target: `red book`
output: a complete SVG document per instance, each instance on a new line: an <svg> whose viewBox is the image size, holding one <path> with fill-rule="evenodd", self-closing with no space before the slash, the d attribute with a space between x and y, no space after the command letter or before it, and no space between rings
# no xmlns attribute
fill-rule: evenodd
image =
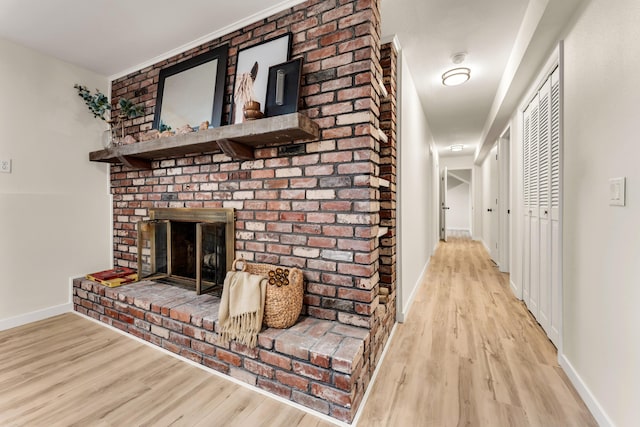
<svg viewBox="0 0 640 427"><path fill-rule="evenodd" d="M94 273L87 274L86 278L90 280L96 281L109 287L115 287L123 284L132 282L137 280L137 274L135 270L125 267L119 267Z"/></svg>

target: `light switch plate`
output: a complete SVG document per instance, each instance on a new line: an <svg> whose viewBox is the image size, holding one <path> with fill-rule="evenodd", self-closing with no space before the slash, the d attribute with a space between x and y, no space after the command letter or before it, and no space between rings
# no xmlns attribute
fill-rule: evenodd
<svg viewBox="0 0 640 427"><path fill-rule="evenodd" d="M11 159L2 158L1 160L0 158L0 172L3 173L11 173Z"/></svg>
<svg viewBox="0 0 640 427"><path fill-rule="evenodd" d="M617 178L611 178L609 181L610 193L610 197L609 204L612 206L625 206L626 182L626 177L621 177Z"/></svg>

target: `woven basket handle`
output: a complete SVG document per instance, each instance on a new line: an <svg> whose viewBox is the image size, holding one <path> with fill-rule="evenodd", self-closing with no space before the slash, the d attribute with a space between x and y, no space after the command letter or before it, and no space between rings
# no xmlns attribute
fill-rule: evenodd
<svg viewBox="0 0 640 427"><path fill-rule="evenodd" d="M232 264L232 270L235 271L246 271L247 267L247 263L245 259L243 258L239 258L241 259L235 259ZM240 268L242 269L238 269L237 264L239 262L240 262L242 267Z"/></svg>

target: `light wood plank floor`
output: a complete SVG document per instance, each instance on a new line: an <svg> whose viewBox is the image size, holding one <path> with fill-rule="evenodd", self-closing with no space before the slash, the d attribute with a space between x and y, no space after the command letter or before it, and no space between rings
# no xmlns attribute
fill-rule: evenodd
<svg viewBox="0 0 640 427"><path fill-rule="evenodd" d="M507 275L499 273L480 244L464 238L452 237L448 243L442 243L431 262L425 282L421 285L406 323L399 325L358 424L363 427L378 426L596 426L595 422L557 364L556 351L522 303L515 299L508 288ZM17 426L63 425L92 426L174 425L195 426L330 426L327 422L208 373L78 316L68 314L0 333L0 425Z"/></svg>
<svg viewBox="0 0 640 427"><path fill-rule="evenodd" d="M405 323L397 326L392 345L388 351L359 422L360 426L597 426L597 424L557 363L557 352L522 302L515 298L509 288L507 275L499 272L480 243L465 238L465 233L453 233L447 244L441 241Z"/></svg>
<svg viewBox="0 0 640 427"><path fill-rule="evenodd" d="M66 314L0 333L0 426L243 426L288 426L327 427L333 424L214 375L74 314Z"/></svg>

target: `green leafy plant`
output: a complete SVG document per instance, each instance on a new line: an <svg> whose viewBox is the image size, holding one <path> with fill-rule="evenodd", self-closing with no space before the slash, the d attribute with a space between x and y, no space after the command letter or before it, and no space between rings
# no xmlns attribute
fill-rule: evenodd
<svg viewBox="0 0 640 427"><path fill-rule="evenodd" d="M111 105L108 97L97 89L93 95L86 86L75 84L74 86L94 117L105 121L109 124L108 136L103 143L108 150L114 143L120 143L125 137L125 120L143 116L145 112L143 104L135 105L127 98L121 98L118 103L119 108L117 117L113 118L109 117L105 117L107 111L111 111Z"/></svg>
<svg viewBox="0 0 640 427"><path fill-rule="evenodd" d="M92 114L93 114L95 118L99 118L102 120L106 120L105 115L106 112L111 109L110 102L106 95L105 95L98 90L93 94L90 92L86 86L75 84L74 86L78 91L78 95L82 98Z"/></svg>
<svg viewBox="0 0 640 427"><path fill-rule="evenodd" d="M166 124L161 120L160 121L159 128L159 132L169 131L172 130L171 126L170 126Z"/></svg>
<svg viewBox="0 0 640 427"><path fill-rule="evenodd" d="M92 114L97 118L107 121L109 120L105 116L106 112L111 110L111 106L108 97L97 89L93 95L86 86L75 84L74 86L78 91L78 95L82 98ZM121 98L117 104L120 108L119 115L120 118L135 118L144 115L144 109L143 105L134 105L128 98Z"/></svg>
<svg viewBox="0 0 640 427"><path fill-rule="evenodd" d="M135 118L144 115L144 107L141 105L135 105L129 100L125 98L121 98L119 101L120 110L120 114L128 118Z"/></svg>

